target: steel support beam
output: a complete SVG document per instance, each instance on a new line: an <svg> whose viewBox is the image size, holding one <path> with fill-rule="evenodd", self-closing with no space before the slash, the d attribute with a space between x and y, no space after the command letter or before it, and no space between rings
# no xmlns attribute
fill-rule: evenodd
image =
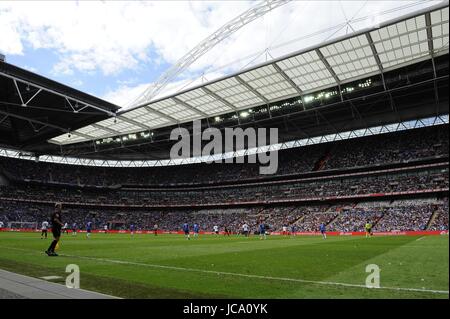
<svg viewBox="0 0 450 319"><path fill-rule="evenodd" d="M112 129L108 127L107 127L94 123L95 124L90 124L94 127L102 130L107 131L113 134L120 135L122 134L118 131Z"/></svg>
<svg viewBox="0 0 450 319"><path fill-rule="evenodd" d="M213 97L217 100L221 102L229 107L233 110L237 110L237 108L232 104L223 98L221 97L217 94L206 87L202 87L201 89L207 94Z"/></svg>
<svg viewBox="0 0 450 319"><path fill-rule="evenodd" d="M321 61L325 66L330 73L334 79L337 85L341 85L341 81L324 56L320 50L321 49L316 49L315 51L316 53L319 57Z"/></svg>
<svg viewBox="0 0 450 319"><path fill-rule="evenodd" d="M13 79L13 82L15 86L17 93L20 99L22 107L23 106L25 106L25 104L20 90L17 83L16 79Z"/></svg>
<svg viewBox="0 0 450 319"><path fill-rule="evenodd" d="M23 96L18 86L17 81L16 79L13 79L14 84L19 97L21 102L21 106L26 107L42 90L43 89L38 89L36 93L30 98L26 101L25 102ZM29 88L29 85L28 86Z"/></svg>
<svg viewBox="0 0 450 319"><path fill-rule="evenodd" d="M0 120L0 124L4 122L9 116L10 115L6 115L1 119Z"/></svg>
<svg viewBox="0 0 450 319"><path fill-rule="evenodd" d="M45 91L66 99L67 98L71 100L87 106L98 111L100 111L109 115L109 116L113 116L117 115L114 112L107 110L101 108L72 97L44 87L30 82L16 77L6 73L0 71L0 75L1 75L12 80L14 83L19 93L19 96L23 105L25 103L18 87L17 82L20 82L34 87L41 90L41 91ZM31 102L29 100L27 103Z"/></svg>
<svg viewBox="0 0 450 319"><path fill-rule="evenodd" d="M295 89L300 96L304 93L303 92L288 75L275 63L272 63L272 65L279 74L291 85L293 89Z"/></svg>
<svg viewBox="0 0 450 319"><path fill-rule="evenodd" d="M182 105L183 106L187 109L191 111L197 113L195 114L200 115L203 117L208 118L209 116L209 115L199 110L185 102L176 97L172 97L171 99L178 104Z"/></svg>
<svg viewBox="0 0 450 319"><path fill-rule="evenodd" d="M42 89L38 89L38 90L26 103L25 101L25 105L29 106L27 105L42 91Z"/></svg>
<svg viewBox="0 0 450 319"><path fill-rule="evenodd" d="M145 129L143 130L148 130L152 129L148 126L138 122L131 119L129 119L123 116L118 116L117 119L119 119L130 124L132 124L139 127ZM123 132L122 134L124 134Z"/></svg>
<svg viewBox="0 0 450 319"><path fill-rule="evenodd" d="M7 116L15 118L26 121L30 121L41 125L45 125L52 128L59 130L66 133L70 132L70 129L61 127L60 126L48 123L38 120L30 118L23 116L18 115L13 113L1 110L0 109L0 114L7 115Z"/></svg>
<svg viewBox="0 0 450 319"><path fill-rule="evenodd" d="M438 77L437 76L437 75L434 58L434 49L433 38L432 29L431 16L430 12L429 12L425 14L426 31L427 33L427 39L429 54L431 58L433 69L434 78ZM436 80L434 83L434 91L436 103L437 106L439 103L439 95Z"/></svg>
<svg viewBox="0 0 450 319"><path fill-rule="evenodd" d="M432 59L434 58L434 52L433 37L432 33L431 16L429 12L425 14L425 21L426 25L427 41L429 54Z"/></svg>
<svg viewBox="0 0 450 319"><path fill-rule="evenodd" d="M178 120L174 118L169 115L163 113L159 111L154 109L150 106L144 106L145 109L149 112L157 115L168 120L172 123L175 124L179 123L179 121Z"/></svg>
<svg viewBox="0 0 450 319"><path fill-rule="evenodd" d="M236 75L235 78L240 84L244 86L255 95L259 98L266 104L270 103L269 102L269 100L267 99L260 93L246 82L238 75Z"/></svg>
<svg viewBox="0 0 450 319"><path fill-rule="evenodd" d="M39 128L36 127L33 123L34 122L29 121L28 122L33 129L35 133L36 132L37 133L46 127L47 127L47 125L43 125Z"/></svg>
<svg viewBox="0 0 450 319"><path fill-rule="evenodd" d="M87 139L88 141L95 140L95 138L89 135L83 134L84 133L74 132L68 132L68 134L74 135Z"/></svg>
<svg viewBox="0 0 450 319"><path fill-rule="evenodd" d="M387 88L384 76L384 69L375 46L372 38L369 32L365 32L366 38L369 44L373 55L378 67L380 73L382 78L384 90L388 89Z"/></svg>
<svg viewBox="0 0 450 319"><path fill-rule="evenodd" d="M326 68L332 76L334 79L337 85L338 85L341 101L345 101L344 100L341 88L341 81L333 69L324 56L320 50L321 49L316 49L315 51Z"/></svg>

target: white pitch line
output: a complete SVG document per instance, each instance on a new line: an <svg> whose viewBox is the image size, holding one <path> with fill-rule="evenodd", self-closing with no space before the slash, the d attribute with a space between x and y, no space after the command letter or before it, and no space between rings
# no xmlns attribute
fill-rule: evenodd
<svg viewBox="0 0 450 319"><path fill-rule="evenodd" d="M40 277L40 279L43 279L48 281L52 280L61 279L64 277L58 276L43 276L45 277Z"/></svg>
<svg viewBox="0 0 450 319"><path fill-rule="evenodd" d="M435 290L414 288L394 287L390 287L370 288L364 285L334 282L324 281L317 281L300 279L277 277L257 275L236 273L189 268L172 266L142 263L109 259L92 257L69 255L60 255L62 256L78 258L113 263L118 264L133 265L152 268L166 269L170 270L205 273L218 275L222 275L240 277L259 279L280 281L304 283L323 285L350 287L370 289L378 289L398 291L423 292L439 294L449 294L449 291L441 290Z"/></svg>

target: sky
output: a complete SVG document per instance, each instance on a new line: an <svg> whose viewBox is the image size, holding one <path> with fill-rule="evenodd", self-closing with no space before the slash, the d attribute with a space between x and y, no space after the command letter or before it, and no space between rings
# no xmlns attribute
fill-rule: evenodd
<svg viewBox="0 0 450 319"><path fill-rule="evenodd" d="M125 108L130 106L134 100L182 57L208 36L247 10L260 4L260 1L32 1L0 1L0 53L4 54L8 62L106 100ZM243 27L202 56L169 84L160 96L169 94L181 89L233 73L259 63L362 29L376 26L382 22L440 2L435 1L291 1Z"/></svg>

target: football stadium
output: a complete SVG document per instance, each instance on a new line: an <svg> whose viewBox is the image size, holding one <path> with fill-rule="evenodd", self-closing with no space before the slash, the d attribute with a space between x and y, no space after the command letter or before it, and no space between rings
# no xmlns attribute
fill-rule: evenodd
<svg viewBox="0 0 450 319"><path fill-rule="evenodd" d="M211 53L237 49L232 40L259 21L267 26L243 42L262 40L277 15L286 20L295 6L315 5L302 1L275 1L241 2L239 9L230 10L230 16L200 41L187 38L188 48L177 53L175 61L162 63L163 70L150 85L125 94L128 106L94 93L97 82L85 56L80 70L67 69L65 75L82 78L85 84L79 86L55 76L44 61L46 40L42 39L37 59L43 63L33 67L25 44L21 54L7 53L12 36L0 44L0 110L0 298L11 299L336 299L449 299L449 108L448 93L449 61L449 1L396 2L391 9L379 9L377 19L363 19L357 14L374 3L351 1L355 15L333 29L329 22L326 36L304 45L291 41L288 50L266 51L254 63L241 65L215 77L201 76L199 80L173 90L180 75ZM6 27L9 17L21 4L0 4L0 25ZM321 34L310 20L311 30L300 29L293 32L304 39ZM214 13L220 1L200 9ZM340 1L319 4L344 8ZM21 22L15 28L30 28L34 24ZM181 28L175 19L168 28ZM39 36L31 31L26 31L29 39ZM64 34L69 39L80 34ZM173 1L171 10L180 5ZM157 64L153 58L145 63Z"/></svg>

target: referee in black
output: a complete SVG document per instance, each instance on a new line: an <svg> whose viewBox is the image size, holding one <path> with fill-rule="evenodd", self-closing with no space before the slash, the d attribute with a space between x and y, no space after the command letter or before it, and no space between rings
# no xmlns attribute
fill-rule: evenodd
<svg viewBox="0 0 450 319"><path fill-rule="evenodd" d="M55 252L55 248L57 245L59 241L61 234L61 229L63 225L61 216L62 210L62 204L60 203L56 203L55 206L55 210L51 217L52 227L52 232L54 239L45 253L49 256L58 256Z"/></svg>

